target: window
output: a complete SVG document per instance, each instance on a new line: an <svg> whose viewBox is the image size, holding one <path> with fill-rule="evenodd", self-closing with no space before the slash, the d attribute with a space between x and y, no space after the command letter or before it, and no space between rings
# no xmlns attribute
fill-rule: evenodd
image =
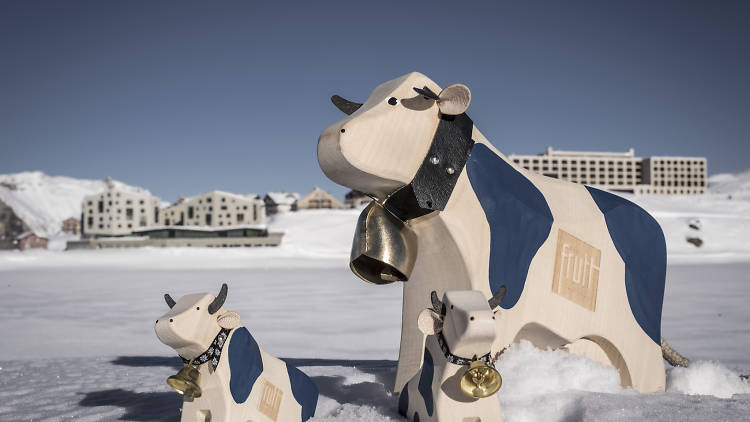
<svg viewBox="0 0 750 422"><path fill-rule="evenodd" d="M139 226L141 227L145 227L147 224L147 220L145 216L141 216L139 222Z"/></svg>
<svg viewBox="0 0 750 422"><path fill-rule="evenodd" d="M154 207L154 219L157 223L158 222L159 216L159 209L158 207Z"/></svg>
<svg viewBox="0 0 750 422"><path fill-rule="evenodd" d="M244 222L244 214L240 213L238 213L237 216L237 222L240 223Z"/></svg>
<svg viewBox="0 0 750 422"><path fill-rule="evenodd" d="M209 226L213 223L212 222L211 214L206 214L205 217L205 223L208 227Z"/></svg>
<svg viewBox="0 0 750 422"><path fill-rule="evenodd" d="M221 205L221 210L227 210L227 206L225 205Z"/></svg>
<svg viewBox="0 0 750 422"><path fill-rule="evenodd" d="M93 217L89 216L87 220L87 226L88 228L92 228L93 226Z"/></svg>
<svg viewBox="0 0 750 422"><path fill-rule="evenodd" d="M257 205L253 205L253 221L257 221L258 219L257 213L258 207Z"/></svg>
<svg viewBox="0 0 750 422"><path fill-rule="evenodd" d="M101 213L103 212L104 208L104 202L101 200L99 200L98 203L98 212Z"/></svg>
<svg viewBox="0 0 750 422"><path fill-rule="evenodd" d="M128 220L132 220L133 218L133 208L127 208L126 211L126 219Z"/></svg>
<svg viewBox="0 0 750 422"><path fill-rule="evenodd" d="M193 206L189 206L188 209L188 218L190 219L194 218L194 208Z"/></svg>

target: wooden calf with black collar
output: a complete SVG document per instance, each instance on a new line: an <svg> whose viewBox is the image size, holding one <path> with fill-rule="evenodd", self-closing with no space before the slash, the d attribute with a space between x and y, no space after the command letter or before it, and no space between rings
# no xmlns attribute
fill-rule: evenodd
<svg viewBox="0 0 750 422"><path fill-rule="evenodd" d="M399 412L409 420L422 422L433 421L448 421L495 422L501 420L501 410L498 398L493 392L489 397L473 398L461 389L461 380L472 362L480 360L492 366L491 347L496 338L495 324L498 300L488 302L480 291L467 290L445 292L442 301L437 300L437 295L433 291L433 307L421 311L418 320L418 327L426 336L423 365L402 390L399 400Z"/></svg>
<svg viewBox="0 0 750 422"><path fill-rule="evenodd" d="M241 326L239 313L224 310L223 304L227 294L227 285L223 284L219 295L215 297L208 293L185 295L176 302L167 294L165 298L170 310L156 321L155 331L160 341L174 349L186 364L190 362L199 369L200 375L199 385L202 391L199 397L184 397L181 422L248 422L305 421L314 415L319 392L313 381L298 369L270 355L260 348L246 328Z"/></svg>

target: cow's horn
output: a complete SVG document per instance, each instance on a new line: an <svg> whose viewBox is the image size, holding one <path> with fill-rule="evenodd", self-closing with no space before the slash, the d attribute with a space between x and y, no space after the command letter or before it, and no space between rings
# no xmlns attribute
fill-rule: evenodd
<svg viewBox="0 0 750 422"><path fill-rule="evenodd" d="M431 294L431 302L433 310L437 313L443 316L445 315L445 311L446 311L444 303L438 298L436 291L432 291Z"/></svg>
<svg viewBox="0 0 750 422"><path fill-rule="evenodd" d="M165 300L170 309L174 307L176 303L174 300L169 294L165 294L164 297Z"/></svg>
<svg viewBox="0 0 750 422"><path fill-rule="evenodd" d="M331 98L332 103L340 110L346 114L350 115L359 109L363 104L352 102L341 97L342 96L334 95Z"/></svg>
<svg viewBox="0 0 750 422"><path fill-rule="evenodd" d="M488 300L488 303L490 307L490 309L494 309L498 306L499 306L505 295L507 291L506 285L502 285L498 290L493 297Z"/></svg>
<svg viewBox="0 0 750 422"><path fill-rule="evenodd" d="M423 87L425 88L421 88L413 87L413 90L423 96L427 98L432 99L436 101L440 100L439 96L431 90L426 86Z"/></svg>
<svg viewBox="0 0 750 422"><path fill-rule="evenodd" d="M226 283L223 283L219 293L211 304L209 304L208 309L209 314L213 314L219 310L223 305L226 299L227 293L228 288Z"/></svg>

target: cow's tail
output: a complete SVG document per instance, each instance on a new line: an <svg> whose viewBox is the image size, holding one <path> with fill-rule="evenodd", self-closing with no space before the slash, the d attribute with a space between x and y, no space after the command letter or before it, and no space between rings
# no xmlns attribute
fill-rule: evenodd
<svg viewBox="0 0 750 422"><path fill-rule="evenodd" d="M661 345L663 357L671 366L678 367L688 367L690 363L690 360L686 358L679 353L668 344L666 340L662 336L661 341Z"/></svg>

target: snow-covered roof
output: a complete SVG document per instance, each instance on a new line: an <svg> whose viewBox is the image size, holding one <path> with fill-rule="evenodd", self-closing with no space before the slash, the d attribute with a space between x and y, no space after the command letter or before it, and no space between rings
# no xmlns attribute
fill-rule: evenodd
<svg viewBox="0 0 750 422"><path fill-rule="evenodd" d="M34 232L30 231L22 233L15 237L15 240L21 240L28 237L33 235L38 237L40 238L44 238L44 237L36 235Z"/></svg>
<svg viewBox="0 0 750 422"><path fill-rule="evenodd" d="M293 192L268 192L265 196L271 199L271 201L278 205L291 205L299 199L300 197L299 193Z"/></svg>
<svg viewBox="0 0 750 422"><path fill-rule="evenodd" d="M245 201L253 201L262 199L258 194L253 193L247 194L239 194L218 190L214 190L212 191L188 197L181 197L178 201L173 204L168 204L167 207L185 202L193 201L211 195L221 195L232 198Z"/></svg>

